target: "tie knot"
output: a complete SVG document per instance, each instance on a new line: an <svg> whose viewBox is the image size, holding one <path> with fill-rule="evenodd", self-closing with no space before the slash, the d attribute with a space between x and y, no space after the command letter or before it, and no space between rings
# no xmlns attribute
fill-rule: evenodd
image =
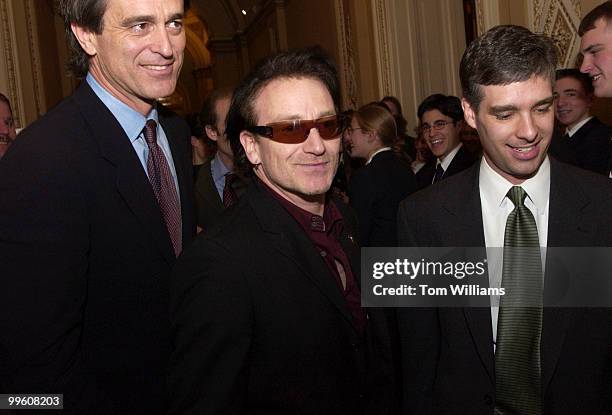
<svg viewBox="0 0 612 415"><path fill-rule="evenodd" d="M148 145L151 145L156 143L156 130L157 124L155 120L151 119L149 119L148 121L147 119L144 129L144 133L145 139Z"/></svg>
<svg viewBox="0 0 612 415"><path fill-rule="evenodd" d="M522 187L518 186L514 186L508 191L507 196L513 203L515 207L524 206L524 202L526 197L527 197L527 194Z"/></svg>

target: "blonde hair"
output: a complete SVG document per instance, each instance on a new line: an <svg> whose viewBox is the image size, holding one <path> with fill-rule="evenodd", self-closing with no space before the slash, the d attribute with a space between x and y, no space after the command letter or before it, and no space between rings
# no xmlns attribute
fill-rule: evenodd
<svg viewBox="0 0 612 415"><path fill-rule="evenodd" d="M364 131L370 131L377 134L383 145L392 147L396 144L397 138L397 128L395 120L391 113L385 108L378 104L368 104L363 106L353 113L353 117Z"/></svg>

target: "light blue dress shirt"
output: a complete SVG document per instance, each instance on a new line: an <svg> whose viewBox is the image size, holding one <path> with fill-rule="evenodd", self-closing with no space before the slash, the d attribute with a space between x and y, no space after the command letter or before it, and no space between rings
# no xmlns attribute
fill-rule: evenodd
<svg viewBox="0 0 612 415"><path fill-rule="evenodd" d="M217 151L214 157L211 161L211 174L217 191L222 201L223 199L223 192L225 184L225 178L227 174L231 172L224 164L219 156L219 152Z"/></svg>
<svg viewBox="0 0 612 415"><path fill-rule="evenodd" d="M147 166L147 161L149 150L144 137L143 130L147 120L152 119L156 121L157 125L157 142L167 160L174 183L177 195L180 195L178 188L178 183L176 171L168 140L163 129L159 123L157 110L153 107L147 118L116 98L112 95L98 83L89 72L85 79L94 92L111 112L117 120L125 132L131 143L138 157L145 172L148 177Z"/></svg>

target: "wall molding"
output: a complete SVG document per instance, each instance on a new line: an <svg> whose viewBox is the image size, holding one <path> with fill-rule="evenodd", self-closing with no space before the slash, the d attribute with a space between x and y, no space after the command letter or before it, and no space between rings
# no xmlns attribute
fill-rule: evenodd
<svg viewBox="0 0 612 415"><path fill-rule="evenodd" d="M533 2L530 15L534 16L533 22L530 22L531 29L536 32L545 34L549 36L553 39L558 54L559 62L559 67L574 67L576 59L578 55L580 46L580 38L578 34L578 29L581 18L581 4L579 0L538 0Z"/></svg>
<svg viewBox="0 0 612 415"><path fill-rule="evenodd" d="M374 42L375 40L376 64L378 80L379 93L381 97L387 95L394 95L396 90L391 68L393 59L390 50L389 40L390 28L387 22L388 20L387 1L383 0L373 0L373 27L375 31Z"/></svg>
<svg viewBox="0 0 612 415"><path fill-rule="evenodd" d="M15 41L12 35L14 32L14 26L13 19L8 17L12 14L12 8L9 10L10 5L8 0L0 0L0 19L2 32L0 34L2 41L2 57L5 63L2 72L4 72L7 85L0 85L0 86L11 102L13 117L17 126L21 127L24 125L22 121L22 106L19 97L15 67L16 53L14 49Z"/></svg>
<svg viewBox="0 0 612 415"><path fill-rule="evenodd" d="M350 14L345 7L344 0L334 0L334 5L338 37L339 75L341 86L341 104L342 108L357 108L357 94L356 73L354 56Z"/></svg>

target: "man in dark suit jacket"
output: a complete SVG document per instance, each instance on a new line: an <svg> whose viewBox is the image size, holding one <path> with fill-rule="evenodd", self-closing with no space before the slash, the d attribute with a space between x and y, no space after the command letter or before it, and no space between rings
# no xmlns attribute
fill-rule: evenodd
<svg viewBox="0 0 612 415"><path fill-rule="evenodd" d="M172 316L176 347L170 371L171 414L227 413L232 414L321 414L388 413L392 388L388 374L390 349L384 317L378 310L365 310L360 306L359 271L359 252L354 235L354 221L343 205L326 197L337 167L340 148L341 119L337 115L338 83L334 66L319 49L306 49L272 56L259 65L235 91L227 122L229 137L238 167L253 171L253 181L237 206L221 218L218 226L198 238L177 263L172 286Z"/></svg>
<svg viewBox="0 0 612 415"><path fill-rule="evenodd" d="M190 155L188 148L189 131L185 123L177 117L156 112L154 99L172 94L181 67L185 38L181 23L183 0L108 0L93 23L71 13L81 0L73 0L60 3L68 29L72 23L76 73L87 77L73 94L25 130L0 163L0 253L0 308L0 388L3 393L63 393L65 414L160 414L164 412L165 372L171 349L168 296L169 273L182 246L186 246L194 232ZM133 27L126 28L117 19L131 18L136 11L149 17L145 26L164 36L124 38ZM147 145L143 131L158 140ZM160 179L155 190L149 180Z"/></svg>
<svg viewBox="0 0 612 415"><path fill-rule="evenodd" d="M246 188L246 180L234 173L233 153L227 138L225 122L231 101L232 89L221 89L212 92L204 102L200 115L207 139L216 143L216 152L213 158L205 162L200 169L195 185L195 198L197 213L197 225L203 229L208 229L215 224L222 212L239 198Z"/></svg>
<svg viewBox="0 0 612 415"><path fill-rule="evenodd" d="M608 162L610 154L610 142L612 138L612 127L606 125L589 113L593 102L593 88L590 78L575 68L557 70L556 75L555 92L558 97L555 103L555 113L558 120L566 129L564 134L559 137L554 137L549 151L551 155L576 166L602 174L609 175Z"/></svg>
<svg viewBox="0 0 612 415"><path fill-rule="evenodd" d="M424 188L434 183L451 176L471 166L476 159L460 141L460 133L464 125L463 112L459 98L440 94L435 94L428 97L419 105L418 112L422 133L429 148L436 158L429 162L418 171L416 176L420 188Z"/></svg>
<svg viewBox="0 0 612 415"><path fill-rule="evenodd" d="M505 193L520 188L526 195L521 210L536 226L539 245L548 247L609 246L612 242L612 227L609 213L612 208L612 186L606 179L547 158L546 151L551 139L554 124L552 81L556 60L554 47L548 39L517 26L497 26L471 44L461 61L461 78L464 96L463 103L467 122L478 130L485 153L480 163L438 185L405 199L398 215L400 245L428 247L505 247L509 232L505 221L518 209ZM517 334L533 324L522 317L509 322L503 299L499 308L459 308L401 309L398 316L404 372L404 414L601 414L608 413L612 403L612 316L609 309L534 307L539 327L522 338ZM540 297L547 298L557 280L547 264ZM494 286L502 273L501 263L488 260L489 285ZM519 347L509 355L506 344L523 344L526 339L531 348ZM509 326L515 329L500 339L500 331ZM515 367L520 367L518 378L508 377ZM501 286L508 287L507 275L502 275Z"/></svg>

